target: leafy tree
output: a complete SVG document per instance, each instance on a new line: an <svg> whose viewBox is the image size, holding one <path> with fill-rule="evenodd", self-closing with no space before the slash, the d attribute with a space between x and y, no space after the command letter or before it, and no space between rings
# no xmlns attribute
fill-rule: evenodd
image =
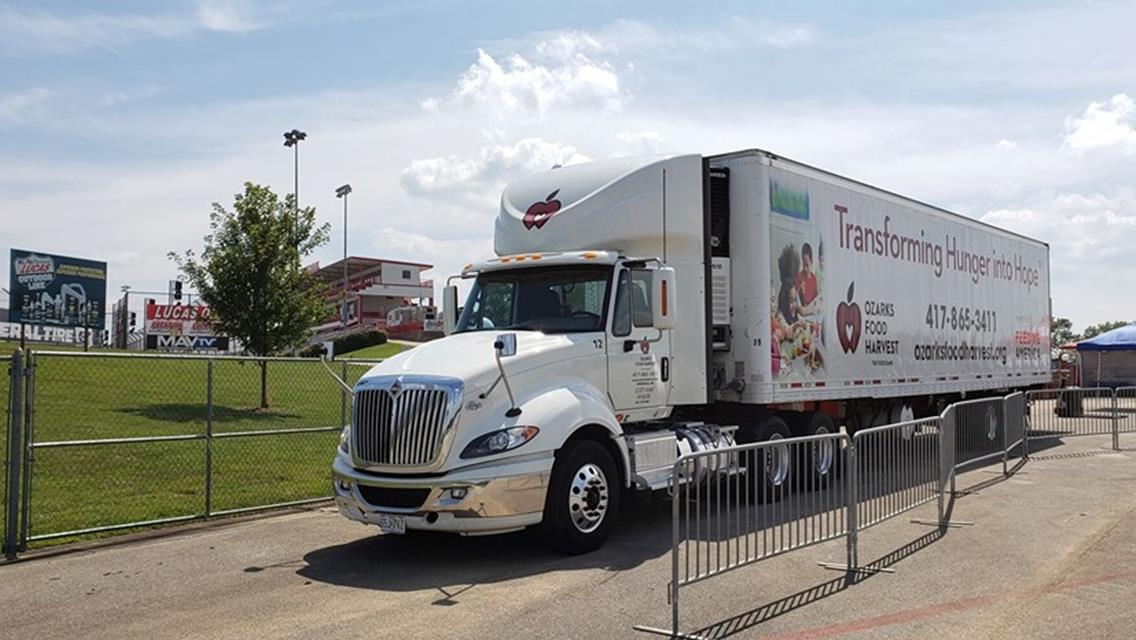
<svg viewBox="0 0 1136 640"><path fill-rule="evenodd" d="M1079 340L1080 336L1072 331L1072 321L1066 318L1054 317L1051 321L1051 343L1055 349L1065 344Z"/></svg>
<svg viewBox="0 0 1136 640"><path fill-rule="evenodd" d="M1109 321L1095 325L1091 325L1085 328L1082 339L1089 339L1117 328L1130 324L1130 321Z"/></svg>
<svg viewBox="0 0 1136 640"><path fill-rule="evenodd" d="M332 311L323 290L301 266L301 259L329 240L330 225L315 226L316 211L312 206L296 211L294 196L288 195L282 202L270 188L246 182L244 192L236 195L232 212L214 202L210 220L210 233L204 237L205 249L198 257L191 249L180 255L172 251L169 256L188 277L210 309L217 331L238 340L251 355L269 356L302 346L310 334L311 328L328 317ZM267 362L261 361L260 408L268 409Z"/></svg>

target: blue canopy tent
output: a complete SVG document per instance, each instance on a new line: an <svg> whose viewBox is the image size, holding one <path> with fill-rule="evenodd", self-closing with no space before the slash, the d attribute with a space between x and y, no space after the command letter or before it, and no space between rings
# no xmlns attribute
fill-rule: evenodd
<svg viewBox="0 0 1136 640"><path fill-rule="evenodd" d="M1083 386L1107 386L1111 387L1136 385L1136 323L1132 323L1086 340L1080 341L1076 345L1081 365L1081 378Z"/></svg>

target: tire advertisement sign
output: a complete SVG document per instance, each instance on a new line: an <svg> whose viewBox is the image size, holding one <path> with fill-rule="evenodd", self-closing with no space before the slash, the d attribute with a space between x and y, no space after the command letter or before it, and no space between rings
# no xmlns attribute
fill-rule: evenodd
<svg viewBox="0 0 1136 640"><path fill-rule="evenodd" d="M10 250L10 294L9 321L15 323L87 328L100 330L105 328L105 314L107 266L104 262L16 249Z"/></svg>
<svg viewBox="0 0 1136 640"><path fill-rule="evenodd" d="M196 350L227 350L229 345L228 337L214 335L214 329L210 316L210 309L203 305L174 305L150 303L146 307L144 328L146 336L146 349Z"/></svg>
<svg viewBox="0 0 1136 640"><path fill-rule="evenodd" d="M771 367L774 382L878 385L939 382L1027 376L1049 376L1048 248L1042 243L886 194L851 187L773 165L769 171L770 241Z"/></svg>

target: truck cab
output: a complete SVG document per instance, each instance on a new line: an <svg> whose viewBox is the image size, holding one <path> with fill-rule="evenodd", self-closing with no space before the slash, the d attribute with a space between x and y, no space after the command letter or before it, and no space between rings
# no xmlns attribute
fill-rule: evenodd
<svg viewBox="0 0 1136 640"><path fill-rule="evenodd" d="M600 546L617 514L622 491L630 487L661 488L685 437L690 447L728 444L728 432L701 425L670 424L675 406L707 402L707 379L706 240L704 232L703 163L700 156L618 160L559 168L509 185L503 196L495 237L496 256L470 262L456 278L469 288L459 316L456 284L447 287L443 296L447 335L382 362L356 385L352 425L346 429L334 465L336 500L344 515L400 534L406 529L440 530L470 535L504 532L541 524L552 544L565 552L584 552Z"/></svg>

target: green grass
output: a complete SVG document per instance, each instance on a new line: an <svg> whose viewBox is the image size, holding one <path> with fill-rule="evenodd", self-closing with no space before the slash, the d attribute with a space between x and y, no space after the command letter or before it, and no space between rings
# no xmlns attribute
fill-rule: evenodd
<svg viewBox="0 0 1136 640"><path fill-rule="evenodd" d="M259 410L260 366L251 360L213 360L212 368L202 359L116 357L111 350L96 350L84 355L80 347L30 345L35 355L34 441L38 443L135 437L205 435L211 423L213 432L211 506L212 512L329 496L330 492L330 465L338 440L338 430L350 417L350 400L319 361L269 361L268 366L269 410ZM32 466L29 529L31 536L178 516L196 516L205 512L207 448L203 440L35 448ZM344 355L349 359L376 360L391 356L407 347L386 343ZM334 362L328 365L352 385L370 368L369 364ZM266 430L328 428L322 432L273 435L239 435ZM8 415L7 375L0 382L0 415ZM0 358L6 358L19 346L17 341L0 341ZM207 406L210 374L212 378L212 413ZM41 351L68 352L49 356Z"/></svg>
<svg viewBox="0 0 1136 640"><path fill-rule="evenodd" d="M217 434L212 447L212 510L219 511L330 495L330 464L338 442L338 429L349 418L350 402L319 361L268 362L269 410L258 409L260 368L254 361L214 360L212 368L213 390L212 431ZM205 360L104 357L78 354L35 356L34 439L36 443L130 437L205 435L211 419L207 407L209 365ZM177 516L199 515L205 511L206 443L202 440L117 444L35 449L32 467L30 534L35 535ZM326 432L233 437L258 430L329 428ZM352 384L368 369L366 365L348 364L347 381ZM344 363L330 363L333 370L342 375Z"/></svg>
<svg viewBox="0 0 1136 640"><path fill-rule="evenodd" d="M344 358L353 359L383 359L388 358L399 353L407 348L406 346L398 343L386 343L365 348L339 355Z"/></svg>

